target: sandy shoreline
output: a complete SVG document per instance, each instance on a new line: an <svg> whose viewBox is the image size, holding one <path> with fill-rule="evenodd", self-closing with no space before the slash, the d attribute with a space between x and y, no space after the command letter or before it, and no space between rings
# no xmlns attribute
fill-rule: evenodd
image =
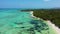
<svg viewBox="0 0 60 34"><path fill-rule="evenodd" d="M52 24L52 22L48 20L47 23L47 24L53 28L56 32L56 34L60 34L60 29L56 26L54 25L56 24Z"/></svg>
<svg viewBox="0 0 60 34"><path fill-rule="evenodd" d="M33 15L33 11L30 11L31 16L34 18L41 19L34 16Z"/></svg>
<svg viewBox="0 0 60 34"><path fill-rule="evenodd" d="M54 24L53 25L51 21L47 20L47 24L53 28L56 32L56 34L60 34L60 29L56 26ZM31 16L35 18L38 18L34 16L33 15L33 11L30 11ZM39 17L38 19L40 19Z"/></svg>

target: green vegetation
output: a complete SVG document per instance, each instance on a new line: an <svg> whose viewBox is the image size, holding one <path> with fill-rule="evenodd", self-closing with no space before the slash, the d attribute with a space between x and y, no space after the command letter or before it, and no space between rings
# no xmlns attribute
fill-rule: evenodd
<svg viewBox="0 0 60 34"><path fill-rule="evenodd" d="M45 20L51 20L53 24L54 23L56 26L60 27L60 9L31 9L33 10L29 9L31 10L24 10L27 11L33 11L33 15L37 17L41 18Z"/></svg>

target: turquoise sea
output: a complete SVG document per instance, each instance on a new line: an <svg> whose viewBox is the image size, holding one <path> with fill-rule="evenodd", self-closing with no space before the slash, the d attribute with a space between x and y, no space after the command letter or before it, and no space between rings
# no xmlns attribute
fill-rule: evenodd
<svg viewBox="0 0 60 34"><path fill-rule="evenodd" d="M18 9L0 9L0 34L55 34L55 32L51 29L53 28L50 28L48 24L43 20L41 19L33 18L30 13L30 11L25 12L27 11L22 11Z"/></svg>

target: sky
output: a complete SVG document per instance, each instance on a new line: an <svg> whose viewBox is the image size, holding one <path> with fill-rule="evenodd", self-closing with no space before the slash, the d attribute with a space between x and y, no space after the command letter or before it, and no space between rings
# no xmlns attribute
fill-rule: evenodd
<svg viewBox="0 0 60 34"><path fill-rule="evenodd" d="M60 6L60 0L0 0L0 8L59 8Z"/></svg>

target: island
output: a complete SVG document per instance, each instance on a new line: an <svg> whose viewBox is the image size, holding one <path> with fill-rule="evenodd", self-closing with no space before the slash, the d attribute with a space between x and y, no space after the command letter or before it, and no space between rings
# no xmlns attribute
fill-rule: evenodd
<svg viewBox="0 0 60 34"><path fill-rule="evenodd" d="M30 9L20 10L23 11L33 11L33 15L37 17L41 18L45 20L49 20L54 24L60 28L60 9L59 8L57 9Z"/></svg>

